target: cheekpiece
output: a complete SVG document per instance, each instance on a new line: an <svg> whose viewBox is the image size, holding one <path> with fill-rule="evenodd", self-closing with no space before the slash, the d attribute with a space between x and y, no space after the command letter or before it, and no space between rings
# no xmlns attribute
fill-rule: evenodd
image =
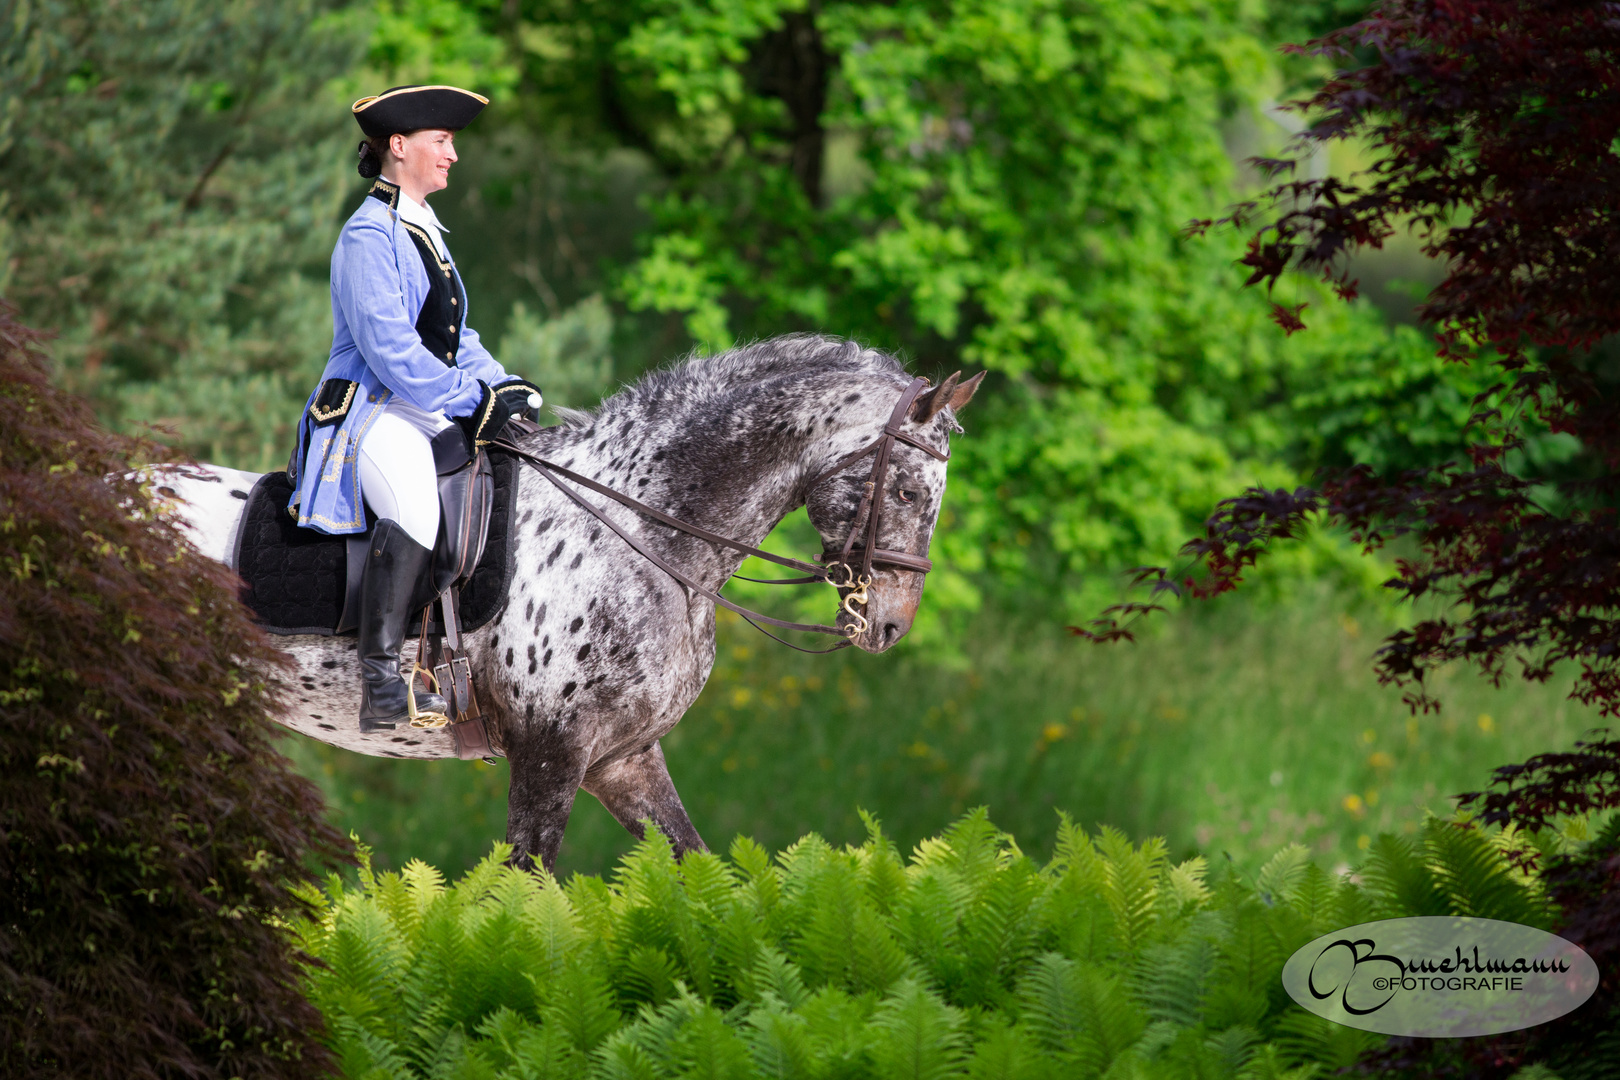
<svg viewBox="0 0 1620 1080"><path fill-rule="evenodd" d="M382 94L361 98L352 105L352 112L366 137L379 137L425 129L460 130L468 125L488 103L487 97L457 87L438 85L414 85L390 88Z"/></svg>

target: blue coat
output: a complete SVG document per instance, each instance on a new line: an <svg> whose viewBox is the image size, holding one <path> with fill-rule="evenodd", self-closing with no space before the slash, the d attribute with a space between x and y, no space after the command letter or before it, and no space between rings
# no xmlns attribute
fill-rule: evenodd
<svg viewBox="0 0 1620 1080"><path fill-rule="evenodd" d="M354 380L358 384L341 422L320 425L311 413L322 386L312 391L299 425L297 441L288 469L294 492L288 508L300 525L333 534L358 533L367 528L357 463L357 449L370 427L396 394L414 406L454 417L471 414L482 400L481 382L494 386L509 377L466 323L466 303L460 303L459 343L454 367L427 349L415 327L430 290L428 273L409 229L387 202L369 195L344 225L332 257L330 278L334 331L331 353L321 380ZM466 295L452 263L455 293ZM379 185L390 194L392 185Z"/></svg>

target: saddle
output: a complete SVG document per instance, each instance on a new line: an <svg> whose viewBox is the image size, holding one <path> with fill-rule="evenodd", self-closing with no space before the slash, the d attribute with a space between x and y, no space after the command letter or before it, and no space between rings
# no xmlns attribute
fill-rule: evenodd
<svg viewBox="0 0 1620 1080"><path fill-rule="evenodd" d="M489 757L494 752L473 691L468 660L459 654L461 633L486 625L504 610L514 566L513 528L517 462L505 452L469 454L459 428L449 428L433 441L442 521L429 576L412 605L422 632L417 664L420 671L430 637L442 643L431 675L451 708L451 729L461 758ZM286 508L294 490L285 471L263 475L249 494L237 540L235 564L243 583L242 598L266 631L279 635L345 635L354 633L358 625L359 588L370 530L361 533L338 537L298 526Z"/></svg>

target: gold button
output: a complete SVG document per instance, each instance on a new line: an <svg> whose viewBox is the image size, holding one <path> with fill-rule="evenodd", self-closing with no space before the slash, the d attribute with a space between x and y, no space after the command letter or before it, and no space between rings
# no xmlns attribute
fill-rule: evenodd
<svg viewBox="0 0 1620 1080"><path fill-rule="evenodd" d="M453 306L458 305L458 299L452 296L451 301Z"/></svg>
<svg viewBox="0 0 1620 1080"><path fill-rule="evenodd" d="M375 394L373 394L368 396L368 402L374 402L378 399Z"/></svg>
<svg viewBox="0 0 1620 1080"><path fill-rule="evenodd" d="M449 328L449 332L453 333L457 332L457 327L452 324Z"/></svg>
<svg viewBox="0 0 1620 1080"><path fill-rule="evenodd" d="M450 352L445 353L446 359L453 359L453 354Z"/></svg>

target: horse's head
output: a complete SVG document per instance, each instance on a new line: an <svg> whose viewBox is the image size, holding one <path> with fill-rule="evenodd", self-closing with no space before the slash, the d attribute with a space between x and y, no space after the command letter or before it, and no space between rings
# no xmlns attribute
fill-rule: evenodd
<svg viewBox="0 0 1620 1080"><path fill-rule="evenodd" d="M874 506L862 509L863 497L873 476L874 456L870 454L851 462L821 480L810 493L806 504L810 519L820 535L826 559L836 559L854 533L854 546L847 572L852 586L840 589L841 606L836 625L850 634L852 643L867 652L880 653L895 645L911 628L923 593L925 573L880 563L873 567L870 583L860 589L858 580L864 539L873 510L880 515L876 548L919 556L927 554L946 488L946 462L902 441L894 441L881 491L873 491ZM956 425L955 413L970 401L984 373L960 383L960 371L919 395L906 415L904 433L943 452Z"/></svg>

